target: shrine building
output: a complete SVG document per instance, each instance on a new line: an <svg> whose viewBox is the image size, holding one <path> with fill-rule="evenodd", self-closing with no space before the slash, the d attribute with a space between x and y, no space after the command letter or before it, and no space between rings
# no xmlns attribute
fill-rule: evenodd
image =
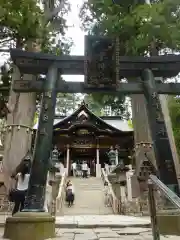
<svg viewBox="0 0 180 240"><path fill-rule="evenodd" d="M59 161L63 162L63 163L69 176L70 175L71 169L71 164L74 160L75 162L80 163L85 160L88 164L91 170L92 164L96 165L95 166L95 176L99 177L101 173L101 167L104 167L104 164L109 162L108 153L112 147L119 154L116 154L116 164L118 163L118 159L122 159L128 164L129 159L128 158L132 151L134 143L133 136L133 130L129 127L128 122L123 120L119 117L107 117L109 116L100 117L96 116L93 112L89 110L87 105L83 102L76 111L67 117L63 116L56 117L54 120L53 145L57 147L60 153L59 157ZM34 127L34 129L37 129L38 125L37 123Z"/></svg>

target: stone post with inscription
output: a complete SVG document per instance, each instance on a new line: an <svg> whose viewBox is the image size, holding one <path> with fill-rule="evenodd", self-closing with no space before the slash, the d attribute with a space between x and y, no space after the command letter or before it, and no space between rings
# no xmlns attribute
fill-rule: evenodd
<svg viewBox="0 0 180 240"><path fill-rule="evenodd" d="M51 66L48 71L47 78L45 82L44 87L45 92L43 93L40 116L39 121L39 126L37 132L35 143L34 157L32 165L32 169L30 178L28 191L27 196L25 203L25 207L24 211L32 211L43 212L44 210L45 188L46 186L47 174L49 166L49 161L51 150L51 146L53 130L53 126L55 110L56 100L56 83L58 76L58 71L55 67Z"/></svg>
<svg viewBox="0 0 180 240"><path fill-rule="evenodd" d="M67 145L66 158L66 173L68 177L69 175L70 161L70 151L69 144Z"/></svg>
<svg viewBox="0 0 180 240"><path fill-rule="evenodd" d="M161 106L159 101L159 97L157 91L154 77L152 71L148 69L144 70L144 71L142 75L144 90L145 99L146 99L148 117L152 139L153 146L159 174L159 176L162 182L168 186L172 191L176 192L176 194L180 195L178 181L175 168L172 152L169 140L167 133L166 126L162 112Z"/></svg>
<svg viewBox="0 0 180 240"><path fill-rule="evenodd" d="M55 233L55 219L45 212L44 206L46 189L47 174L48 172L50 155L52 143L53 126L55 110L56 100L56 84L58 77L58 69L52 65L49 67L46 80L44 83L44 91L41 104L41 109L38 128L36 138L31 173L29 183L28 191L23 212L18 213L11 217L6 219L6 223L4 233L4 237L10 239L30 239L29 235L35 239L45 239L54 237Z"/></svg>

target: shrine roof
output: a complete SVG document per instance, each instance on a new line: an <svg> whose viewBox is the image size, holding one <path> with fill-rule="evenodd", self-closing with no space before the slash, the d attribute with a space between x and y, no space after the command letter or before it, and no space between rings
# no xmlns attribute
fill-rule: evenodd
<svg viewBox="0 0 180 240"><path fill-rule="evenodd" d="M114 131L131 132L133 131L133 129L129 127L128 122L127 120L124 120L120 117L122 116L103 116L99 117L94 114L91 110L89 110L86 104L82 104L75 112L68 116L56 116L54 120L54 127L57 127L58 125L70 120L73 116L77 115L84 112L85 115L86 113L90 115L96 119L97 119L103 123L105 123L107 126L108 127L112 128ZM38 123L36 123L33 128L33 129L37 129L38 127Z"/></svg>

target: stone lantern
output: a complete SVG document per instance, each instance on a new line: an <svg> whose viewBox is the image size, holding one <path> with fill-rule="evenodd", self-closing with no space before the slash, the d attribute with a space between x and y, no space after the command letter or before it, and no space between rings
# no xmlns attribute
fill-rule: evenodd
<svg viewBox="0 0 180 240"><path fill-rule="evenodd" d="M50 211L51 215L55 216L56 212L56 199L58 195L60 180L60 178L56 176L56 173L60 172L59 167L58 169L57 165L59 162L59 152L56 146L55 146L53 150L52 149L51 158L49 173L50 172L49 180L49 184L52 188L51 202L50 207Z"/></svg>
<svg viewBox="0 0 180 240"><path fill-rule="evenodd" d="M50 161L50 167L49 171L51 174L52 179L56 178L55 177L55 174L60 171L59 170L57 167L56 167L59 161L59 152L56 146L55 146L53 150L52 151Z"/></svg>

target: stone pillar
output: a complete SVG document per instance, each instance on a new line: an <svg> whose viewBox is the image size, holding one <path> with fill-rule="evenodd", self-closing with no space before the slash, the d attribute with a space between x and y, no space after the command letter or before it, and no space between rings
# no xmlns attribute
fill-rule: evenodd
<svg viewBox="0 0 180 240"><path fill-rule="evenodd" d="M126 180L127 186L126 184L127 188L127 197L128 201L132 201L132 189L131 178L133 174L132 165L129 165L129 168L130 170L126 172Z"/></svg>
<svg viewBox="0 0 180 240"><path fill-rule="evenodd" d="M115 161L116 163L116 167L118 164L118 150L116 148L116 157Z"/></svg>
<svg viewBox="0 0 180 240"><path fill-rule="evenodd" d="M134 135L135 145L140 143L143 142L148 143L152 143L151 132L150 134L148 115L147 117L146 103L145 98L143 94L134 94L136 95L131 95L132 111L133 127L134 131ZM136 150L136 155L135 153L136 161L136 167L139 168L139 165L142 161L142 154ZM156 162L153 149L152 147L152 151L148 152L148 156L149 156L154 166L156 166Z"/></svg>
<svg viewBox="0 0 180 240"><path fill-rule="evenodd" d="M134 134L135 144L142 142L147 142L152 143L151 135L150 132L149 127L149 123L147 115L146 105L144 95L141 94L131 95L132 103L132 112L133 122ZM180 174L180 170L178 157L172 129L171 119L170 119L168 106L167 101L167 96L163 95L159 95L159 98L164 116L167 132L169 139L172 151L174 163L175 165L177 176L179 176ZM149 156L154 165L156 166L156 162L155 160L153 148L152 149L151 153L148 153ZM136 162L137 166L139 162L141 162L138 156L137 157Z"/></svg>
<svg viewBox="0 0 180 240"><path fill-rule="evenodd" d="M125 215L127 210L126 205L127 201L126 194L126 187L124 186L120 186L120 203L121 201L120 208L120 214L121 214Z"/></svg>
<svg viewBox="0 0 180 240"><path fill-rule="evenodd" d="M66 169L67 177L69 175L69 171L70 159L70 152L69 145L67 145L67 149L66 158Z"/></svg>
<svg viewBox="0 0 180 240"><path fill-rule="evenodd" d="M177 177L179 177L180 175L180 171L179 158L177 152L174 136L172 128L172 125L169 112L168 103L168 96L166 95L159 95L159 97L161 105L162 111L165 117L164 118L165 123L170 144L172 151L173 158L176 171Z"/></svg>
<svg viewBox="0 0 180 240"><path fill-rule="evenodd" d="M99 145L97 145L96 150L96 177L101 177L101 171L99 161Z"/></svg>
<svg viewBox="0 0 180 240"><path fill-rule="evenodd" d="M124 186L120 186L120 190L121 202L124 203L127 201L126 196L126 187Z"/></svg>

